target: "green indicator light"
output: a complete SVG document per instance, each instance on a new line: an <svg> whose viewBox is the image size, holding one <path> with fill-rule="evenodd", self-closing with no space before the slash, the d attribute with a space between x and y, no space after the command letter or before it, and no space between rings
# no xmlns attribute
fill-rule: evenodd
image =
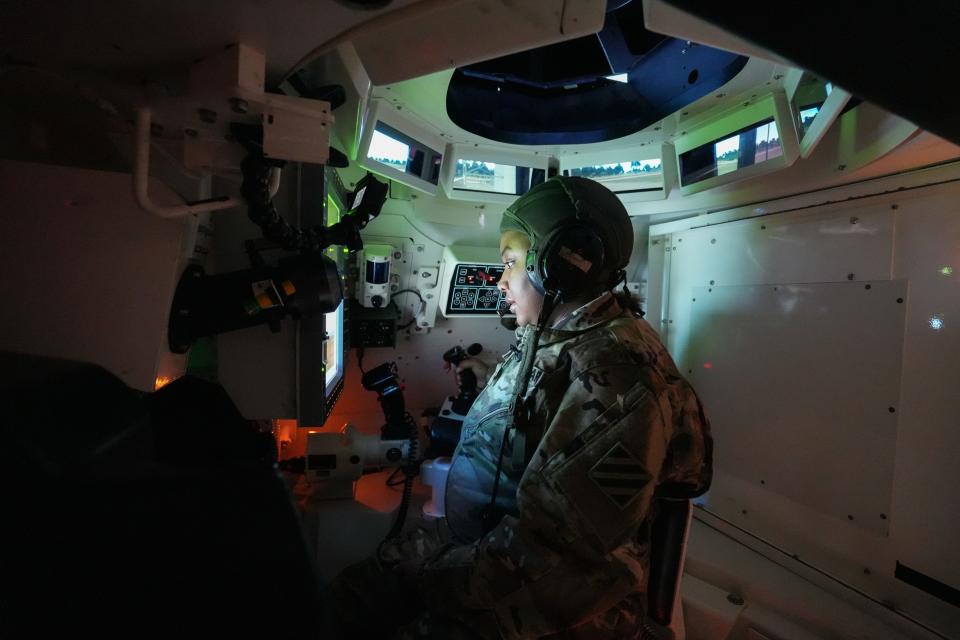
<svg viewBox="0 0 960 640"><path fill-rule="evenodd" d="M343 248L343 253L345 254L349 253L349 249L346 247Z"/></svg>
<svg viewBox="0 0 960 640"><path fill-rule="evenodd" d="M941 274L945 276L950 276L952 275L954 271L952 267L948 266L944 266L940 271Z"/></svg>

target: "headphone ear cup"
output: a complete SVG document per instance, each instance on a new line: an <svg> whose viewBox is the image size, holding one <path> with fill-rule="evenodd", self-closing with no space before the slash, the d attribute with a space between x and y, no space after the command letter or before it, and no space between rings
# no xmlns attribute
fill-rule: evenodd
<svg viewBox="0 0 960 640"><path fill-rule="evenodd" d="M563 298L569 300L598 287L599 280L605 269L605 255L603 242L597 233L588 226L581 224L562 225L549 235L540 254L536 270L545 287L554 288L559 291Z"/></svg>
<svg viewBox="0 0 960 640"><path fill-rule="evenodd" d="M545 294L544 278L538 260L538 254L541 253L531 248L527 253L525 265L528 277L532 285L539 294Z"/></svg>

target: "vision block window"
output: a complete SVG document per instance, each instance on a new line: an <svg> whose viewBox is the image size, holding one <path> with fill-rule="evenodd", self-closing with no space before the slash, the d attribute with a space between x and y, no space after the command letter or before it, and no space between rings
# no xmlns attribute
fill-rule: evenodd
<svg viewBox="0 0 960 640"><path fill-rule="evenodd" d="M527 192L531 187L544 179L544 171L526 167L472 160L458 159L456 163L453 184L453 188L458 190L505 194L510 195L521 195Z"/></svg>
<svg viewBox="0 0 960 640"><path fill-rule="evenodd" d="M795 91L792 101L792 106L798 120L801 139L807 131L822 108L824 103L832 92L833 88L832 84L821 79L809 73L804 73Z"/></svg>
<svg viewBox="0 0 960 640"><path fill-rule="evenodd" d="M436 185L439 179L440 167L442 163L442 154L426 146L426 145L382 122L377 121L367 153L368 158L389 167L416 177Z"/></svg>
<svg viewBox="0 0 960 640"><path fill-rule="evenodd" d="M592 179L602 183L616 193L663 190L663 178L662 163L660 159L636 160L625 162L583 166L565 171L565 175L578 176Z"/></svg>
<svg viewBox="0 0 960 640"><path fill-rule="evenodd" d="M718 176L724 175L781 156L782 150L776 123L770 119L686 152L680 155L681 184L685 186Z"/></svg>

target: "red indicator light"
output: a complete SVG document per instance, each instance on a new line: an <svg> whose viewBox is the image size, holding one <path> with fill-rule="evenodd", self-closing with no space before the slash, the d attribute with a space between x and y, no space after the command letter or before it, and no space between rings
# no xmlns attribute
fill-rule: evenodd
<svg viewBox="0 0 960 640"><path fill-rule="evenodd" d="M713 364L708 362L706 363L704 363L703 368L706 369L711 369L713 368Z"/></svg>

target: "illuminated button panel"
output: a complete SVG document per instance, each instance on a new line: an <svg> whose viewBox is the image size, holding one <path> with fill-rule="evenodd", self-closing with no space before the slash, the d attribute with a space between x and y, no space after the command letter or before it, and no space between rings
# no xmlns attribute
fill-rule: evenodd
<svg viewBox="0 0 960 640"><path fill-rule="evenodd" d="M502 265L488 264L475 264L457 263L454 269L451 278L446 310L446 315L495 315L504 295L497 287L497 283L502 275L504 269Z"/></svg>

